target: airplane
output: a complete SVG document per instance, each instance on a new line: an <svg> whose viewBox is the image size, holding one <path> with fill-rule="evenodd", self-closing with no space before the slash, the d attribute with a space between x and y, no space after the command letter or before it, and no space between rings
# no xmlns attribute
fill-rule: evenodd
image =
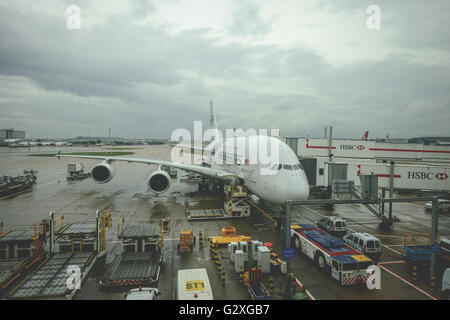
<svg viewBox="0 0 450 320"><path fill-rule="evenodd" d="M149 190L156 194L162 194L169 189L171 182L171 176L161 167L173 168L188 172L195 173L214 181L226 183L239 183L245 185L249 191L263 200L274 204L283 205L286 200L306 200L309 195L309 184L304 169L300 163L298 157L288 145L276 137L261 135L256 135L232 137L227 137L223 142L216 138L219 136L215 134L213 139L208 146L200 149L209 155L208 161L201 165L187 164L165 160L148 159L113 156L63 155L59 152L55 157L66 157L104 160L91 170L92 178L96 183L103 184L109 182L113 178L114 170L111 164L115 161L124 161L130 163L143 163L157 165L158 169L150 174L146 181ZM271 174L262 174L263 166L259 163L251 163L246 159L250 146L259 146L264 144L274 146L279 149L278 163L270 165ZM230 156L235 159L233 163L218 161ZM226 153L227 146L233 146L234 151L231 155ZM214 118L214 128L217 133L217 126ZM245 144L239 144L243 142L245 138Z"/></svg>

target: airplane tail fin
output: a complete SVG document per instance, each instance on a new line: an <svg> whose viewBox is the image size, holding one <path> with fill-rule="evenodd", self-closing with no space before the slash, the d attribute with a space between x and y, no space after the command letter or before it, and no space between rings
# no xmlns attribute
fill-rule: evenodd
<svg viewBox="0 0 450 320"><path fill-rule="evenodd" d="M210 118L209 116L210 124L210 129L214 130L213 131L213 135L211 140L209 144L207 145L205 149L211 153L212 155L220 144L221 142L221 136L217 127L216 117L215 117L213 105L213 101L211 99L210 104Z"/></svg>
<svg viewBox="0 0 450 320"><path fill-rule="evenodd" d="M369 131L366 131L361 139L363 141L368 141L368 137Z"/></svg>

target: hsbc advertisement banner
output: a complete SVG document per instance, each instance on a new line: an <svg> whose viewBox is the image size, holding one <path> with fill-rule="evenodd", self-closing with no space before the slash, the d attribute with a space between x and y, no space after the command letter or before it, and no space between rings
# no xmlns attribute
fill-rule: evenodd
<svg viewBox="0 0 450 320"><path fill-rule="evenodd" d="M450 167L417 166L405 165L394 165L394 188L424 190L441 190L450 191ZM380 188L389 188L390 174L390 164L356 164L348 164L348 170L347 172L348 180L355 180L355 185L360 186L361 184L359 177L360 174L370 174L372 173L378 175L378 184Z"/></svg>
<svg viewBox="0 0 450 320"><path fill-rule="evenodd" d="M450 146L428 146L420 144L406 144L378 143L374 141L346 140L332 140L332 153L334 157L353 158L368 158L373 159L378 158L383 159L387 158L394 159L429 160L437 160L450 161ZM324 157L328 156L328 139L320 139L298 138L297 154L302 157Z"/></svg>

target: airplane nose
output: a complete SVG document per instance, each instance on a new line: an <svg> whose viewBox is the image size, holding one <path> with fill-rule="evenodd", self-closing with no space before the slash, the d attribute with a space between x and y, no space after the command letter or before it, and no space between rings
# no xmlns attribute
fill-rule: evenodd
<svg viewBox="0 0 450 320"><path fill-rule="evenodd" d="M288 184L288 187L286 191L286 196L287 200L305 200L308 198L310 190L309 189L309 185L306 179L302 176L295 176L297 177L292 177L291 183Z"/></svg>

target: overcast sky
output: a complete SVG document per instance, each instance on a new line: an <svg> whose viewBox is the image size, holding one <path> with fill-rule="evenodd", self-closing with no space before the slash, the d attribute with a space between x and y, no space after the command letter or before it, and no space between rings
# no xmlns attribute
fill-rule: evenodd
<svg viewBox="0 0 450 320"><path fill-rule="evenodd" d="M301 136L322 137L325 125L333 125L333 137L360 138L366 129L370 131L369 137L410 137L426 135L450 135L450 0L280 0L214 0L108 1L46 0L40 1L0 0L0 127L27 131L27 137L72 137L80 135L107 136L110 127L114 136L148 138L167 138L177 128L193 129L193 120L202 120L208 125L209 101L213 99L219 128L279 128L282 136ZM374 12L366 13L370 4L380 7L380 29L368 29L367 22ZM67 28L75 17L66 12L71 3L81 10L80 29Z"/></svg>

